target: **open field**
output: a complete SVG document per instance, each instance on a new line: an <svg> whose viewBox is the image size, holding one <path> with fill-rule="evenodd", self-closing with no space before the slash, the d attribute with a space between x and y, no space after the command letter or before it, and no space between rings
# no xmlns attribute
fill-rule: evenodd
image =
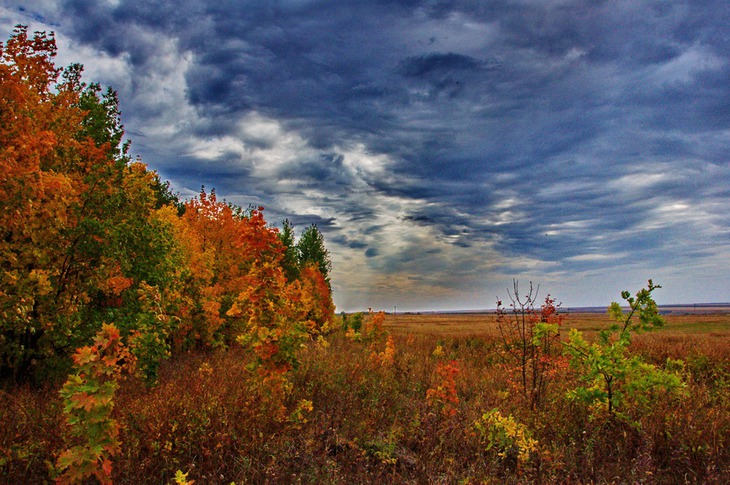
<svg viewBox="0 0 730 485"><path fill-rule="evenodd" d="M459 335L474 335L499 336L495 313L478 313L464 312L462 313L422 313L386 314L385 327L399 333ZM725 307L718 309L716 313L711 313L709 308L692 311L692 307L684 307L663 314L667 323L659 334L674 334L699 335L706 334L714 338L730 338L730 311L726 311ZM605 310L601 312L569 313L565 315L565 329L576 328L583 331L596 331L611 322Z"/></svg>
<svg viewBox="0 0 730 485"><path fill-rule="evenodd" d="M668 315L666 329L636 336L630 352L663 369L669 358L681 360L682 392L652 391L638 399L625 398L620 419L567 397L583 381L557 348L540 405L532 407L520 388L513 363L506 361L494 314L385 315L382 329L367 329L374 317L366 317L361 337L354 338L339 327L321 339L314 339L300 349L299 366L288 374L289 391L276 395L249 368L253 357L241 348L179 355L163 363L158 384L150 388L132 377L120 382L113 415L119 424L121 449L112 459L114 483L171 483L178 469L200 484L307 483L342 484L561 483L724 484L730 468L730 315ZM24 387L0 392L0 483L45 483L52 478L55 459L73 440L65 424L57 383L41 389ZM563 325L592 333L608 321L604 314L570 314Z"/></svg>

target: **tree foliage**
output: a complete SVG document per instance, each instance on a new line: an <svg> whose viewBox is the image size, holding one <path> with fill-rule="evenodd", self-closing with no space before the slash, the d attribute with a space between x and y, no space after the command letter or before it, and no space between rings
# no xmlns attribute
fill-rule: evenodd
<svg viewBox="0 0 730 485"><path fill-rule="evenodd" d="M664 320L659 314L657 306L651 295L653 291L661 287L649 280L647 288L640 289L634 298L628 291L622 291L622 298L629 304L627 314L617 302L612 303L608 310L614 321L609 327L600 331L596 342L589 342L580 331L572 328L565 350L571 358L571 365L578 373L583 384L569 392L570 399L588 404L596 414L606 411L610 417L617 416L631 421L629 411L645 409L660 392L680 391L684 385L680 376L674 369L674 363L669 359L666 370L646 362L638 355L630 354L631 335L660 328L664 325Z"/></svg>
<svg viewBox="0 0 730 485"><path fill-rule="evenodd" d="M315 227L305 232L297 245L289 225L281 233L266 224L262 208L243 209L218 200L214 191L201 190L198 196L181 204L169 185L142 163L129 158L129 141L125 141L117 94L112 89L82 82L82 67L74 64L63 70L55 67L56 44L52 34L28 34L27 28L19 25L8 41L0 46L0 168L5 176L0 181L0 373L17 381L66 372L74 349L88 345L104 323L114 321L150 382L154 382L160 361L176 351L232 345L242 333L252 338L243 340L262 355L273 352L272 341L282 350L288 338L298 341L300 332L318 332L334 314L328 278L330 263L320 234ZM293 361L283 349L283 362Z"/></svg>
<svg viewBox="0 0 730 485"><path fill-rule="evenodd" d="M122 292L126 284L118 264L108 255L112 208L115 214L125 214L113 204L124 198L122 180L126 174L126 163L116 156L120 149L110 143L119 141L116 131L103 135L91 124L84 126L84 119L92 120L95 105L103 111L107 102L96 97L94 89L85 87L80 80L80 67L71 65L58 82L60 71L51 62L57 51L53 37L38 33L31 39L24 27L18 27L8 42L2 47L0 69L0 168L5 176L0 187L0 256L2 262L0 306L2 369L18 377L28 371L32 362L74 347L73 337L85 332L80 315L96 294L103 291L101 283L112 284L114 291ZM114 119L110 124L115 130L118 126Z"/></svg>
<svg viewBox="0 0 730 485"><path fill-rule="evenodd" d="M329 253L325 246L323 237L316 225L313 224L304 230L297 244L300 260L300 266L311 264L317 268L329 285L329 275L331 268L331 262L329 257Z"/></svg>

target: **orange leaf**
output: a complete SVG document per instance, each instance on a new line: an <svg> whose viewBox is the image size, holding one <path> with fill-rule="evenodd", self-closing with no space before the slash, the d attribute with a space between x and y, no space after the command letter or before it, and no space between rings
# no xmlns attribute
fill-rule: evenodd
<svg viewBox="0 0 730 485"><path fill-rule="evenodd" d="M87 411L91 411L97 403L97 399L93 396L85 392L80 392L71 396L70 399L76 408L82 408Z"/></svg>

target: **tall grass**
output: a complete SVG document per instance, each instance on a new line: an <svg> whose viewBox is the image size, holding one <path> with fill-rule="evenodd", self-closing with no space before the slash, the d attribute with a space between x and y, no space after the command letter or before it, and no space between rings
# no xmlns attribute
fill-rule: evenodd
<svg viewBox="0 0 730 485"><path fill-rule="evenodd" d="M685 360L684 375L688 392L683 396L656 396L649 411L639 414L635 424L600 418L564 397L577 379L567 367L554 375L545 400L533 411L521 396L501 358L499 335L483 317L471 316L472 323L438 316L402 317L389 317L384 324L392 339L393 359L386 358L387 336L358 342L339 330L300 349L300 366L289 374L291 389L281 404L267 397L259 379L246 368L252 357L240 349L208 353L191 353L163 363L157 386L150 388L135 380L124 381L117 392L114 412L121 429L122 451L113 458L115 483L171 483L177 469L199 483L721 483L730 473L730 340L705 333L672 332L672 318L665 333L641 335L632 345L632 351L661 366L668 357ZM16 388L0 392L0 483L42 483L50 480L49 466L63 449L67 435L57 388L38 389ZM437 369L452 361L459 363L452 380L458 399L451 414L426 396L444 382L444 374ZM489 429L474 425L495 409ZM536 444L534 448L520 447L528 435ZM593 324L581 318L578 323L589 328Z"/></svg>

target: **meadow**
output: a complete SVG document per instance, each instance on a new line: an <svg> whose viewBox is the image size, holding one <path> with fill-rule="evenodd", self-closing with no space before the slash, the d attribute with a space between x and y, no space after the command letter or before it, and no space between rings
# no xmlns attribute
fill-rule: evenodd
<svg viewBox="0 0 730 485"><path fill-rule="evenodd" d="M134 376L123 380L116 395L113 415L120 425L121 450L112 458L114 483L499 483L721 483L730 473L730 454L726 446L730 430L730 314L668 314L665 329L636 336L630 352L657 366L665 366L668 359L682 359L683 392L658 392L627 410L628 418L618 419L566 397L579 378L569 365L555 365L539 406L531 407L516 382L514 369L507 361L495 314L367 315L360 333L344 330L341 315L331 331L312 339L300 349L298 367L289 372L286 391L276 395L250 369L251 353L234 346L227 350L180 354L162 364L157 385L150 387ZM46 483L52 480L54 462L69 440L58 383L41 388L23 387L0 392L0 483ZM569 314L563 320L560 339L565 340L568 328L580 328L589 336L609 322L603 314Z"/></svg>

